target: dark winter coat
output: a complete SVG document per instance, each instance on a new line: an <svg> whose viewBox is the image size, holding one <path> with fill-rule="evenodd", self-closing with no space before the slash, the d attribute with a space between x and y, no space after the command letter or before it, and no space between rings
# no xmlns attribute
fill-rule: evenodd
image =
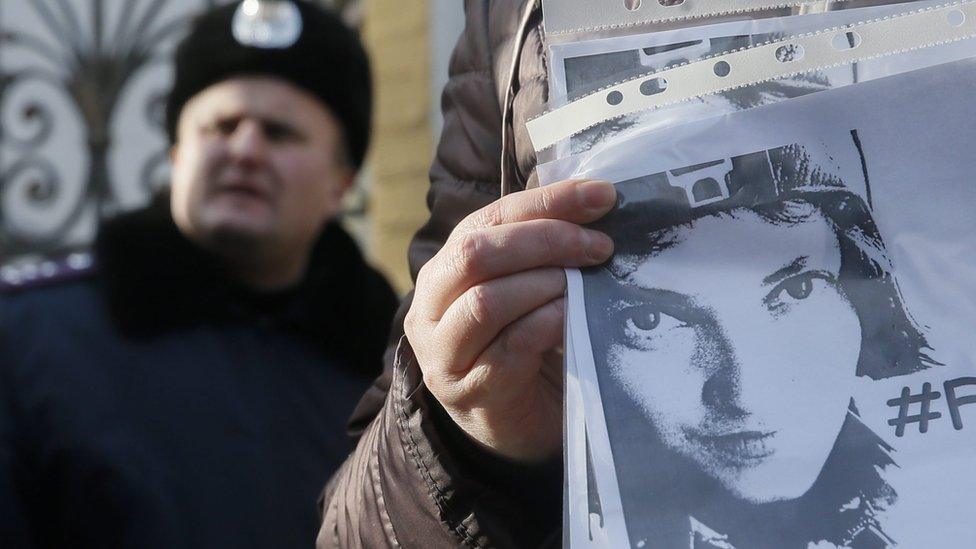
<svg viewBox="0 0 976 549"><path fill-rule="evenodd" d="M93 268L76 256L66 265L44 264L34 280L0 286L0 547L130 547L135 548L310 547L320 524L315 502L321 486L349 452L345 422L369 381L380 369L386 333L398 300L384 279L366 264L352 240L337 225L329 225L317 246L307 278L299 288L273 295L257 295L232 283L208 256L179 234L165 207L157 207L117 219L101 230Z"/></svg>
<svg viewBox="0 0 976 549"><path fill-rule="evenodd" d="M326 488L323 502L324 520L318 543L319 548L382 547L557 547L561 540L561 470L559 462L536 468L514 466L483 453L462 435L426 390L408 341L403 337L386 371L360 404L359 424L371 422L354 453ZM525 119L541 110L548 92L542 43L541 10L536 0L466 0L466 28L452 57L449 81L443 94L444 128L431 175L428 203L432 214L428 223L418 232L410 247L410 263L413 274L439 250L456 224L467 215L507 193L535 185L535 156L525 130ZM402 304L394 332L402 335L402 318L410 304Z"/></svg>

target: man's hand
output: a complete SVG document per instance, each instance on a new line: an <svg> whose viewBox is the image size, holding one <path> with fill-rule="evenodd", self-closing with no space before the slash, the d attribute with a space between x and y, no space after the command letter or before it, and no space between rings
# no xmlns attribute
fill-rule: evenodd
<svg viewBox="0 0 976 549"><path fill-rule="evenodd" d="M597 220L612 208L617 197L611 183L591 181L568 181L509 195L469 215L456 227L442 249L419 272L413 303L405 319L405 330L423 372L426 386L457 424L473 439L503 457L526 462L540 461L556 456L562 444L562 347L565 306L565 276L561 268L602 264L612 253L613 244L608 235L579 226Z"/></svg>

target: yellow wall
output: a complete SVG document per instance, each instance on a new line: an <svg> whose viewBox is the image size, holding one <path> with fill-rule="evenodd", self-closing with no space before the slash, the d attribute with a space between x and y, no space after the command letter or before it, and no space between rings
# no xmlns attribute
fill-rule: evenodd
<svg viewBox="0 0 976 549"><path fill-rule="evenodd" d="M410 238L427 217L425 197L428 186L427 175L433 148L429 116L428 2L416 0L366 0L364 14L364 38L372 58L375 83L376 104L371 154L367 169L371 189L368 207L369 223L366 248L373 263L384 271L398 290L404 292L412 287L407 266L406 251Z"/></svg>

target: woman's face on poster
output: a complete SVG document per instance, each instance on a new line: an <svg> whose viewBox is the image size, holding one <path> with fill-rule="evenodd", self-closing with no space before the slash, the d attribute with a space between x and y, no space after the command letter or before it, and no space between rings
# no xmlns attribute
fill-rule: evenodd
<svg viewBox="0 0 976 549"><path fill-rule="evenodd" d="M811 208L809 217L795 224L775 224L746 209L718 217L706 217L670 233L671 246L648 257L623 257L628 273L611 303L610 320L615 328L607 353L611 374L655 428L667 448L689 459L739 498L758 503L798 498L813 485L830 453L846 416L860 350L861 332L858 317L838 283L841 260L838 239L826 218Z"/></svg>

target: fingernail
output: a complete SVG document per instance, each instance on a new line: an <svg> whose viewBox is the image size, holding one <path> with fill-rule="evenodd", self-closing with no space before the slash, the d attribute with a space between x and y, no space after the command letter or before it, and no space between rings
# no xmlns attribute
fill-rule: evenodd
<svg viewBox="0 0 976 549"><path fill-rule="evenodd" d="M602 232L589 229L584 229L584 233L586 240L586 252L590 259L596 262L601 263L610 257L614 248L614 244L611 238Z"/></svg>
<svg viewBox="0 0 976 549"><path fill-rule="evenodd" d="M578 190L581 203L585 208L593 210L599 210L606 209L615 204L616 198L616 192L613 184L602 181L588 181L579 185Z"/></svg>

